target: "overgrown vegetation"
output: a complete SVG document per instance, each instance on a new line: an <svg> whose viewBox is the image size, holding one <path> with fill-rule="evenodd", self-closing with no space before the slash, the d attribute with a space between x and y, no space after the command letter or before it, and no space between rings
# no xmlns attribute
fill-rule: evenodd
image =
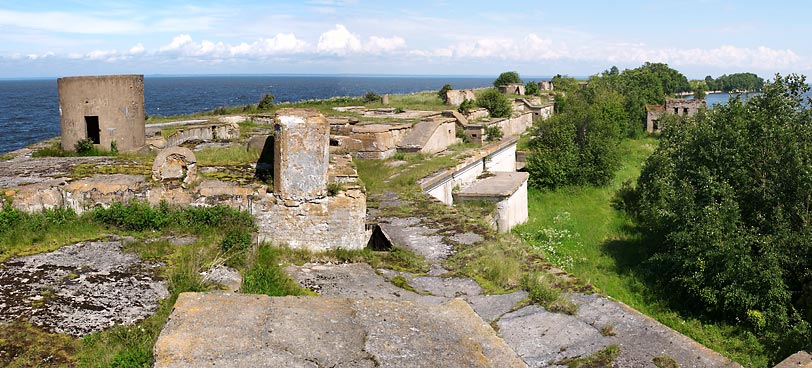
<svg viewBox="0 0 812 368"><path fill-rule="evenodd" d="M668 291L652 283L653 277L660 270L646 263L644 248L647 243L630 217L624 211L613 208L612 200L625 181L637 179L643 162L653 152L659 141L653 138L635 140L624 140L620 145L621 165L610 184L604 187L586 186L566 186L551 190L530 189L528 195L530 221L513 229L515 233L544 254L550 262L578 278L588 286L593 285L602 292L622 302L738 362L760 367L769 365L765 347L749 332L733 324L714 322L701 314L681 309L668 302Z"/></svg>
<svg viewBox="0 0 812 368"><path fill-rule="evenodd" d="M501 118L510 117L512 114L512 105L505 95L493 88L490 88L478 93L476 100L477 105L488 110L490 116L494 118Z"/></svg>
<svg viewBox="0 0 812 368"><path fill-rule="evenodd" d="M114 146L108 151L100 150L94 145L92 140L88 139L83 139L76 143L73 151L67 151L62 148L61 142L57 141L48 146L35 151L32 153L32 157L75 157L98 156L114 156L118 155L118 150L116 145L114 150L112 149Z"/></svg>
<svg viewBox="0 0 812 368"><path fill-rule="evenodd" d="M707 89L713 91L731 92L734 91L761 91L764 84L764 79L753 73L735 73L733 74L720 76L715 79L708 75L704 79L704 83Z"/></svg>
<svg viewBox="0 0 812 368"><path fill-rule="evenodd" d="M501 140L504 136L502 129L499 125L493 124L484 128L485 142L497 142Z"/></svg>
<svg viewBox="0 0 812 368"><path fill-rule="evenodd" d="M744 103L736 99L681 124L672 124L663 131L660 146L648 159L635 189L626 192L625 200L649 240L642 250L649 264L659 269L658 283L671 291L674 303L716 320L746 326L768 347L773 362L799 350L812 348L812 268L808 262L812 257L812 209L812 145L808 142L812 132L812 112L804 95L809 89L803 77L776 75L775 81L764 86L764 94L753 97Z"/></svg>
<svg viewBox="0 0 812 368"><path fill-rule="evenodd" d="M447 96L448 91L452 90L454 88L449 84L445 84L438 92L438 97L442 100L444 104L448 104L448 94Z"/></svg>
<svg viewBox="0 0 812 368"><path fill-rule="evenodd" d="M237 211L223 206L178 208L164 203L154 207L142 202L131 202L126 204L116 203L107 208L97 208L78 215L70 209L49 210L31 214L19 212L7 206L0 213L1 260L13 255L37 252L82 240L94 239L105 233L126 233L140 239L148 239L168 235L175 236L194 235L198 240L191 245L175 246L166 241L140 241L127 245L128 250L137 253L143 258L166 263L160 273L167 279L171 297L163 301L154 315L134 325L115 327L77 339L68 336L47 334L23 321L0 325L0 365L22 367L45 365L91 367L147 367L152 365L152 348L179 293L189 291L204 291L212 287L201 280L200 272L213 265L225 262L245 271L245 290L272 295L302 295L307 293L285 275L279 267L274 254L278 248L262 245L252 252L250 232L254 230L253 218L249 213Z"/></svg>

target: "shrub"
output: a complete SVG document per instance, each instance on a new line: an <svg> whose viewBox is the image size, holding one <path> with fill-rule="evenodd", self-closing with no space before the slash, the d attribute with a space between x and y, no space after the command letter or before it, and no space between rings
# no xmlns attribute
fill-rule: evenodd
<svg viewBox="0 0 812 368"><path fill-rule="evenodd" d="M377 94L373 92L369 92L364 95L363 99L365 103L369 103L376 102L381 100L381 97Z"/></svg>
<svg viewBox="0 0 812 368"><path fill-rule="evenodd" d="M342 183L338 182L329 182L327 185L328 196L334 196L336 195L344 189Z"/></svg>
<svg viewBox="0 0 812 368"><path fill-rule="evenodd" d="M494 124L484 128L484 133L486 136L486 142L491 142L500 141L504 135L502 130L499 125Z"/></svg>
<svg viewBox="0 0 812 368"><path fill-rule="evenodd" d="M75 152L80 155L85 155L91 153L95 148L93 140L89 138L85 138L76 142L74 146Z"/></svg>
<svg viewBox="0 0 812 368"><path fill-rule="evenodd" d="M525 86L525 94L528 95L538 95L540 94L540 90L537 82L533 81L529 81Z"/></svg>
<svg viewBox="0 0 812 368"><path fill-rule="evenodd" d="M438 92L438 97L442 100L444 104L448 104L448 99L447 92L453 89L451 85L449 84L445 84Z"/></svg>
<svg viewBox="0 0 812 368"><path fill-rule="evenodd" d="M508 117L512 115L512 105L505 96L496 89L490 88L480 93L476 100L476 104L481 107L487 109L491 117L497 118Z"/></svg>
<svg viewBox="0 0 812 368"><path fill-rule="evenodd" d="M264 94L257 106L258 109L262 110L266 110L270 109L274 107L274 104L275 96L271 94Z"/></svg>
<svg viewBox="0 0 812 368"><path fill-rule="evenodd" d="M459 112L466 115L470 114L471 110L476 107L476 102L473 100L469 100L467 99L462 102L458 108L458 112Z"/></svg>
<svg viewBox="0 0 812 368"><path fill-rule="evenodd" d="M228 252L234 250L239 252L246 250L251 246L252 238L249 230L242 227L231 227L226 231L226 235L221 242L221 250L224 252Z"/></svg>

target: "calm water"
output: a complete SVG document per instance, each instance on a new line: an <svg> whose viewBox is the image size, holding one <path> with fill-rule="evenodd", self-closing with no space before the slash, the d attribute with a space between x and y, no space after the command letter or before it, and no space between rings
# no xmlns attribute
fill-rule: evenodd
<svg viewBox="0 0 812 368"><path fill-rule="evenodd" d="M380 94L408 93L429 90L439 90L446 82L457 88L472 88L489 86L494 78L428 77L356 77L334 76L217 76L195 77L147 77L145 79L145 108L148 115L174 116L204 111L223 106L245 105L258 102L263 94L274 94L277 102L292 102L311 99L319 99L337 96L360 96L370 91ZM55 80L0 81L0 153L11 151L60 134L58 107L57 84Z"/></svg>

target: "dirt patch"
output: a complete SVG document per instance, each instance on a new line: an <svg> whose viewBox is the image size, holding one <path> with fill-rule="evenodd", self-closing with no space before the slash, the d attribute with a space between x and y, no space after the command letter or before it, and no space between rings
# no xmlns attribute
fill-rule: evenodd
<svg viewBox="0 0 812 368"><path fill-rule="evenodd" d="M63 247L56 251L12 259L0 265L0 322L8 322L23 319L50 332L79 336L101 330L116 324L132 324L149 316L156 310L160 301L169 296L166 283L158 279L156 270L161 264L144 262L135 255L122 252L122 243L118 241L94 242L85 242Z"/></svg>

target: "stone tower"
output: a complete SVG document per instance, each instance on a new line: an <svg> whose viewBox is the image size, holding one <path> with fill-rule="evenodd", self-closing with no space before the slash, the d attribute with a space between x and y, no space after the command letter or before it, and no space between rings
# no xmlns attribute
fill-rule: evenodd
<svg viewBox="0 0 812 368"><path fill-rule="evenodd" d="M91 139L96 147L104 151L110 150L113 141L120 152L129 152L137 150L145 145L144 80L142 75L112 75L110 76L84 76L59 78L58 83L61 135L61 145L64 150L73 150L77 142L84 139Z"/></svg>

